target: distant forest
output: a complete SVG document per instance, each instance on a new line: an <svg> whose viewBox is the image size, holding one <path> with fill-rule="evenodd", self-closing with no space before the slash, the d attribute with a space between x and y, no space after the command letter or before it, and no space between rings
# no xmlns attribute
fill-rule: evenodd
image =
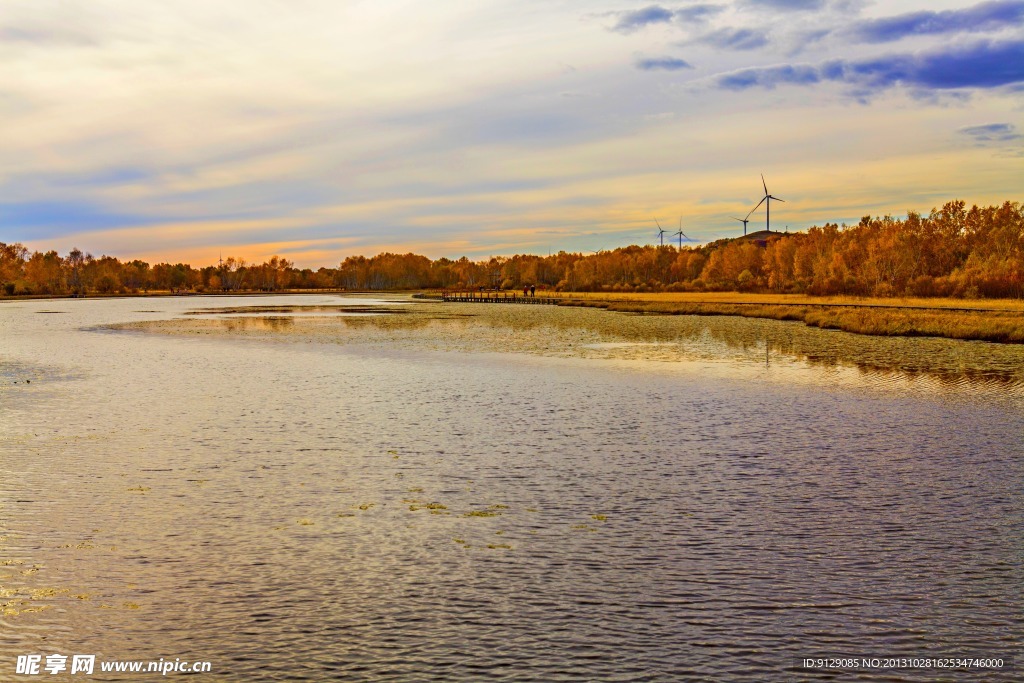
<svg viewBox="0 0 1024 683"><path fill-rule="evenodd" d="M354 290L399 290L441 288L490 288L517 289L527 285L558 291L656 292L661 291L732 291L802 293L814 295L929 296L1024 298L1024 208L1017 202L967 209L963 201L953 201L925 216L911 212L906 219L864 217L856 226L828 224L799 233L763 233L696 246L630 246L588 255L562 252L551 256L521 255L477 261L384 253L373 257L349 256L337 268L297 269L289 260L275 256L261 265L230 257L221 264L198 268L185 264L122 262L111 256L94 257L75 248L64 258L54 251L30 253L22 244L0 244L0 295L73 295L151 292L227 292L337 289Z"/></svg>

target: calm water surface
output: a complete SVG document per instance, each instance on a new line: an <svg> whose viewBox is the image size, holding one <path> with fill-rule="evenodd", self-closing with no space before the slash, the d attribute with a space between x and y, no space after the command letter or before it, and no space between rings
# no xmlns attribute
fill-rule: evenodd
<svg viewBox="0 0 1024 683"><path fill-rule="evenodd" d="M261 306L257 320L273 334L319 314L342 319L346 303L362 318L379 313L377 301L312 296L19 302L0 305L0 680L13 680L17 654L97 654L99 659L210 660L214 671L199 680L514 681L1021 680L1024 631L1024 410L1021 348L929 340L874 340L767 321L661 318L647 340L585 339L580 354L497 353L368 342L330 343L322 335L253 339L232 334L176 336L106 329L110 323L179 318L196 309ZM1015 660L1014 671L957 671L816 672L799 669L799 658L815 656L996 656ZM820 349L857 347L855 360L839 362ZM606 312L552 310L537 316L615 316ZM219 312L238 329L245 311ZM459 322L431 321L431 335ZM97 672L91 680L129 680Z"/></svg>

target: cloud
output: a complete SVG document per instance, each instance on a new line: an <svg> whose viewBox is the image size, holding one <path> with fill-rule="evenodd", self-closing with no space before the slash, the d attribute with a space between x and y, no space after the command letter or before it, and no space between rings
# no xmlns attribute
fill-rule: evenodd
<svg viewBox="0 0 1024 683"><path fill-rule="evenodd" d="M938 12L923 11L882 18L859 21L847 32L860 41L871 43L893 42L909 36L991 31L1007 27L1020 26L1024 21L1024 0L1001 0L979 4L965 9Z"/></svg>
<svg viewBox="0 0 1024 683"><path fill-rule="evenodd" d="M663 24L675 21L682 23L702 24L710 18L722 12L725 8L721 5L709 4L699 4L677 9L670 9L656 5L652 5L638 10L618 13L619 19L611 30L625 34L632 33L653 24Z"/></svg>
<svg viewBox="0 0 1024 683"><path fill-rule="evenodd" d="M32 26L25 25L21 26L0 26L0 43L7 43L43 46L94 46L98 44L97 40L86 34L66 27Z"/></svg>
<svg viewBox="0 0 1024 683"><path fill-rule="evenodd" d="M744 4L758 6L764 6L781 10L790 10L801 11L821 9L825 5L825 0L747 0Z"/></svg>
<svg viewBox="0 0 1024 683"><path fill-rule="evenodd" d="M638 10L623 13L612 30L622 33L631 33L652 24L671 22L674 15L673 11L656 5L652 5Z"/></svg>
<svg viewBox="0 0 1024 683"><path fill-rule="evenodd" d="M771 89L780 84L795 84L804 85L818 83L821 79L819 68L811 65L783 65L781 66L753 69L747 69L720 76L717 82L719 87L730 90L743 90L755 87Z"/></svg>
<svg viewBox="0 0 1024 683"><path fill-rule="evenodd" d="M724 28L705 35L697 41L721 48L737 50L749 50L762 47L768 43L767 36L764 32L750 29L734 29Z"/></svg>
<svg viewBox="0 0 1024 683"><path fill-rule="evenodd" d="M153 223L148 217L109 211L95 202L82 200L55 199L47 201L25 201L0 204L0 223L9 239L18 240L46 239L73 231L106 228Z"/></svg>
<svg viewBox="0 0 1024 683"><path fill-rule="evenodd" d="M711 17L724 11L724 7L719 5L707 4L699 4L676 10L675 15L677 20L684 23L689 22L702 23Z"/></svg>
<svg viewBox="0 0 1024 683"><path fill-rule="evenodd" d="M1007 123L995 123L961 128L958 132L970 138L978 143L995 142L1008 142L1024 138L1024 136L1016 132L1014 125Z"/></svg>
<svg viewBox="0 0 1024 683"><path fill-rule="evenodd" d="M997 43L985 41L964 47L957 47L918 54L898 54L860 61L835 60L818 65L786 65L742 70L720 76L716 82L719 87L731 90L743 90L754 87L771 89L779 85L809 85L824 81L844 83L856 87L861 96L900 85L911 89L940 90L967 88L991 89L1024 82L1024 39Z"/></svg>
<svg viewBox="0 0 1024 683"><path fill-rule="evenodd" d="M647 71L656 70L667 70L672 71L686 69L691 69L694 67L684 60L670 57L663 57L659 58L647 58L638 60L636 65L638 69Z"/></svg>

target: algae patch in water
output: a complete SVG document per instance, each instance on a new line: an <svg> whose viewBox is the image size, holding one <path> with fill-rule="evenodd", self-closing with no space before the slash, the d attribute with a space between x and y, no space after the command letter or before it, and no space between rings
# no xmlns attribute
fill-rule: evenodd
<svg viewBox="0 0 1024 683"><path fill-rule="evenodd" d="M431 503L423 504L415 504L409 505L410 511L416 511L420 510L425 509L432 511L440 511L447 510L447 506L440 503L435 503Z"/></svg>

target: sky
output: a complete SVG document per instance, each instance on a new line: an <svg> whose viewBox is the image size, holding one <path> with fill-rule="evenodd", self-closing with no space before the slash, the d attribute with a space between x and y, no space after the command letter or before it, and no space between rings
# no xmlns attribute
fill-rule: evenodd
<svg viewBox="0 0 1024 683"><path fill-rule="evenodd" d="M387 251L451 258L597 251L658 242L657 223L698 243L743 234L741 221L769 189L772 229L796 231L827 222L856 223L862 216L927 212L954 198L983 205L1024 199L1024 0L957 1L761 0L674 2L611 0L217 0L0 0L0 241L64 253L76 247L93 254L207 265L231 256L259 262L278 254L303 267L337 266L346 256ZM750 215L750 230L765 228L764 205Z"/></svg>

